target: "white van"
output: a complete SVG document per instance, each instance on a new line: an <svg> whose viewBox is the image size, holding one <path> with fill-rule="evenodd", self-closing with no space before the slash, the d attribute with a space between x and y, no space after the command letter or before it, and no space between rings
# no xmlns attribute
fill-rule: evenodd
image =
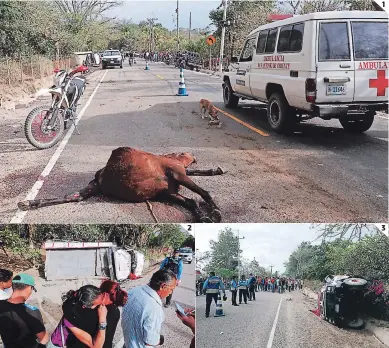
<svg viewBox="0 0 389 348"><path fill-rule="evenodd" d="M233 57L231 64L234 71L225 72L223 78L223 93L225 105L230 108L236 107L240 99L252 99L267 103L267 113L269 124L274 131L287 132L293 129L293 124L304 118L319 117L326 120L337 118L345 130L359 133L368 130L372 125L376 111L388 111L388 14L383 11L333 11L314 13L297 16L264 25L250 33L239 58Z"/></svg>

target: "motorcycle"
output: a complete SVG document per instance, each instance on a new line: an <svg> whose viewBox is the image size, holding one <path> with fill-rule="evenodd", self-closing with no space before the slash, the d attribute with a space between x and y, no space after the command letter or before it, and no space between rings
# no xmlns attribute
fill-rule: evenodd
<svg viewBox="0 0 389 348"><path fill-rule="evenodd" d="M62 137L64 132L68 127L70 122L73 123L78 134L80 134L75 123L77 106L77 102L84 93L86 82L85 75L90 69L84 64L69 72L62 70L55 69L55 75L53 79L53 85L47 90L52 96L52 101L50 106L42 106L34 108L29 114L26 119L24 128L26 138L30 144L39 149L46 149L51 147L58 143ZM81 76L73 76L77 73L81 73Z"/></svg>
<svg viewBox="0 0 389 348"><path fill-rule="evenodd" d="M322 287L318 295L318 306L321 318L339 327L346 327L354 329L361 329L364 325L364 321L361 317L360 311L363 306L364 298L364 293L367 287L367 280L362 278L352 277L345 275L338 275L334 276L327 276L325 279L325 283Z"/></svg>

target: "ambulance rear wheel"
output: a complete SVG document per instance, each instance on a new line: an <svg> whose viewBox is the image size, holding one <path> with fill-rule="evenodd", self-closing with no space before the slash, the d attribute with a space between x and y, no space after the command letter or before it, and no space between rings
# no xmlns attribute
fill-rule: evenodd
<svg viewBox="0 0 389 348"><path fill-rule="evenodd" d="M374 121L375 113L376 112L368 112L359 120L347 120L347 118L343 118L339 119L340 122L345 131L351 133L362 133L370 129Z"/></svg>
<svg viewBox="0 0 389 348"><path fill-rule="evenodd" d="M282 93L277 92L271 95L268 102L267 109L267 114L268 122L270 126L275 132L280 133L288 133L292 131L295 124L296 116L292 109L289 105L285 97Z"/></svg>

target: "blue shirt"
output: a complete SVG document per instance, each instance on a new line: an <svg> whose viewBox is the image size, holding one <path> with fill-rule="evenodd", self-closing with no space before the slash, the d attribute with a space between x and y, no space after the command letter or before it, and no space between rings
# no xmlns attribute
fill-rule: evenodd
<svg viewBox="0 0 389 348"><path fill-rule="evenodd" d="M237 290L238 287L237 284L235 280L232 280L231 283L231 290Z"/></svg>
<svg viewBox="0 0 389 348"><path fill-rule="evenodd" d="M178 265L178 272L176 276L178 281L179 279L180 281L183 270L183 262L180 258ZM169 262L169 257L168 257L164 259L160 266L160 270L164 269L168 264Z"/></svg>
<svg viewBox="0 0 389 348"><path fill-rule="evenodd" d="M219 280L216 287L217 287L217 289L225 290L224 284L223 283L221 279L216 276L212 277L209 277L205 282L203 286L203 290L207 290L209 286L209 281L210 279L214 281Z"/></svg>
<svg viewBox="0 0 389 348"><path fill-rule="evenodd" d="M124 336L124 340L126 348L147 348L145 344L156 346L160 343L160 335L162 324L165 318L162 306L162 301L157 293L147 285L133 288L128 293L128 298L127 302L123 308L121 324Z"/></svg>

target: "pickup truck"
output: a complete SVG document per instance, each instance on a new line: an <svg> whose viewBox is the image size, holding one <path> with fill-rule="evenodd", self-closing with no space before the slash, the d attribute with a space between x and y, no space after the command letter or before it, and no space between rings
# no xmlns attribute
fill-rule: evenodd
<svg viewBox="0 0 389 348"><path fill-rule="evenodd" d="M105 69L110 66L120 66L120 68L123 68L123 58L121 52L118 50L107 50L103 53L102 58L102 68Z"/></svg>

